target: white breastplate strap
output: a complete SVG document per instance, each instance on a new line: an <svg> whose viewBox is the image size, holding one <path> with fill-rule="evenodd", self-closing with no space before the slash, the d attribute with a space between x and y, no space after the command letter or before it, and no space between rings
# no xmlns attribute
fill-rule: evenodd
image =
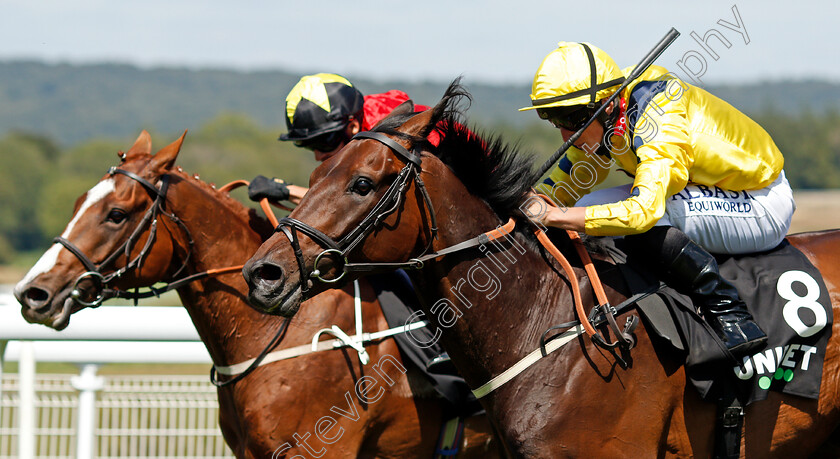
<svg viewBox="0 0 840 459"><path fill-rule="evenodd" d="M479 399L494 391L521 373L542 358L541 350L537 348L511 367L492 379L488 382L480 387L472 391L475 397ZM546 344L546 356L574 339L583 332L583 328L579 325L574 328L568 330Z"/></svg>
<svg viewBox="0 0 840 459"><path fill-rule="evenodd" d="M317 352L350 347L357 351L363 364L368 364L369 358L363 344L428 326L428 322L424 321L413 322L406 325L372 333L363 333L359 281L354 281L355 299L355 320L356 336L349 336L339 327L335 325L329 328L319 330L313 337L312 343L279 350L267 354L259 366L278 361ZM229 366L215 366L217 373L228 376L235 376L245 371L256 359L250 359L243 362ZM320 334L329 333L337 338L332 340L318 341Z"/></svg>
<svg viewBox="0 0 840 459"><path fill-rule="evenodd" d="M347 346L351 347L358 352L361 363L365 366L369 361L369 356L364 347L362 341L355 340L349 336L337 326L333 325L332 327L320 330L312 337L312 352L317 350L320 335L325 333L333 335ZM354 280L354 305L356 336L362 336L363 331L361 304L359 280Z"/></svg>

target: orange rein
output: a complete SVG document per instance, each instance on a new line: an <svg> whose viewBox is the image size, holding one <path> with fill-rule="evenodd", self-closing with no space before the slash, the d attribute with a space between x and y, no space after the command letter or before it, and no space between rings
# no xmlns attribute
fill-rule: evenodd
<svg viewBox="0 0 840 459"><path fill-rule="evenodd" d="M278 203L271 203L267 198L263 198L260 202L260 206L271 224L276 227L279 223L270 206L273 205L284 210L292 211L293 209ZM225 185L218 189L220 191L228 193L234 189L244 186L248 186L249 182L245 180L236 180Z"/></svg>
<svg viewBox="0 0 840 459"><path fill-rule="evenodd" d="M589 321L583 306L578 280L571 265L563 254L550 240L542 229L536 227L535 232L538 239L543 246L562 266L571 284L576 311L580 321L587 335L591 338L598 334ZM608 301L602 283L578 232L567 229L568 236L572 240L585 269L599 304L604 306ZM553 202L546 195L537 194L549 205L554 206Z"/></svg>

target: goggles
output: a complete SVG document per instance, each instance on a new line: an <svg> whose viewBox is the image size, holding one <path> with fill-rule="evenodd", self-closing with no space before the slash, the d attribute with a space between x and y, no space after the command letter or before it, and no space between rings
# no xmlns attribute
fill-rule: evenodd
<svg viewBox="0 0 840 459"><path fill-rule="evenodd" d="M296 146L314 151L329 152L333 151L338 148L339 145L345 141L344 129L335 131L306 140L297 141L293 142Z"/></svg>
<svg viewBox="0 0 840 459"><path fill-rule="evenodd" d="M594 112L598 107L593 107L579 105L570 107L554 107L542 109L538 107L537 112L540 118L551 122L555 127L565 129L571 131L577 131L583 127L592 116Z"/></svg>

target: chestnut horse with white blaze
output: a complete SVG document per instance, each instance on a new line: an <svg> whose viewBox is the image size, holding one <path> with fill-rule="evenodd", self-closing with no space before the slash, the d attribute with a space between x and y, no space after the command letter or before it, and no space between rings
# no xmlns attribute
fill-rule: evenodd
<svg viewBox="0 0 840 459"><path fill-rule="evenodd" d="M59 242L49 249L14 290L26 320L63 330L73 313L87 305L98 306L107 287L112 293L198 275L196 280L180 284L177 291L216 366L229 366L255 358L265 350L277 351L310 344L315 331L335 325L344 330L354 330L354 287L331 291L312 299L305 313L291 321L261 314L246 304L247 287L238 268L272 231L272 225L236 200L174 166L184 137L152 155L150 136L144 131L119 164L76 202L73 216ZM239 458L291 457L296 454L335 458L352 457L432 457L441 431L443 406L428 382L412 376L417 370L404 362L393 339L385 338L366 345L371 364L362 366L358 352L348 347L303 355L253 368L245 378L218 388L221 430L229 446ZM467 419L460 457L495 457L496 442L484 417ZM367 283L359 284L365 333L389 328L373 291ZM199 273L219 271L205 278Z"/></svg>
<svg viewBox="0 0 840 459"><path fill-rule="evenodd" d="M479 139L460 124L457 102L469 95L455 82L434 109L418 114L399 109L370 132L355 137L340 154L314 171L309 192L272 237L262 245L243 270L249 282L251 303L267 313L287 316L314 306L299 303L335 285L320 281L344 276L348 281L364 270L406 268L422 295L425 317L440 322L442 343L470 387L478 389L536 350L543 331L557 324L574 322L572 280L578 280L585 311L597 304L571 239L561 234L557 244L574 264L571 277L538 243L526 219L516 220L516 229L494 243L475 238L521 216L519 207L538 178L530 162L497 139ZM646 329L637 327L630 368L621 369L614 357L582 334L480 399L514 457L711 457L713 451L716 405L702 401L697 391L688 385L685 370L673 354L653 347ZM835 323L824 361L821 395L817 401L770 391L769 399L747 406L741 453L747 457L782 458L808 456L829 440L840 420L840 324ZM789 240L821 271L835 310L840 303L840 231L790 236ZM619 271L603 260L598 264L610 304L619 305L626 297ZM433 128L443 132L438 148L423 140Z"/></svg>

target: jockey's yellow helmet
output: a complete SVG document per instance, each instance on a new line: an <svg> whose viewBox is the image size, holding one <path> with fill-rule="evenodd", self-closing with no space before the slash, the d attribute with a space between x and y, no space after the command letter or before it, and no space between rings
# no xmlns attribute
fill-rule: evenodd
<svg viewBox="0 0 840 459"><path fill-rule="evenodd" d="M589 104L593 105L597 102L613 94L624 80L624 76L617 64L607 53L593 45L586 43L560 42L557 47L544 58L534 77L531 96L532 106L521 108L520 111L541 108L560 107Z"/></svg>

